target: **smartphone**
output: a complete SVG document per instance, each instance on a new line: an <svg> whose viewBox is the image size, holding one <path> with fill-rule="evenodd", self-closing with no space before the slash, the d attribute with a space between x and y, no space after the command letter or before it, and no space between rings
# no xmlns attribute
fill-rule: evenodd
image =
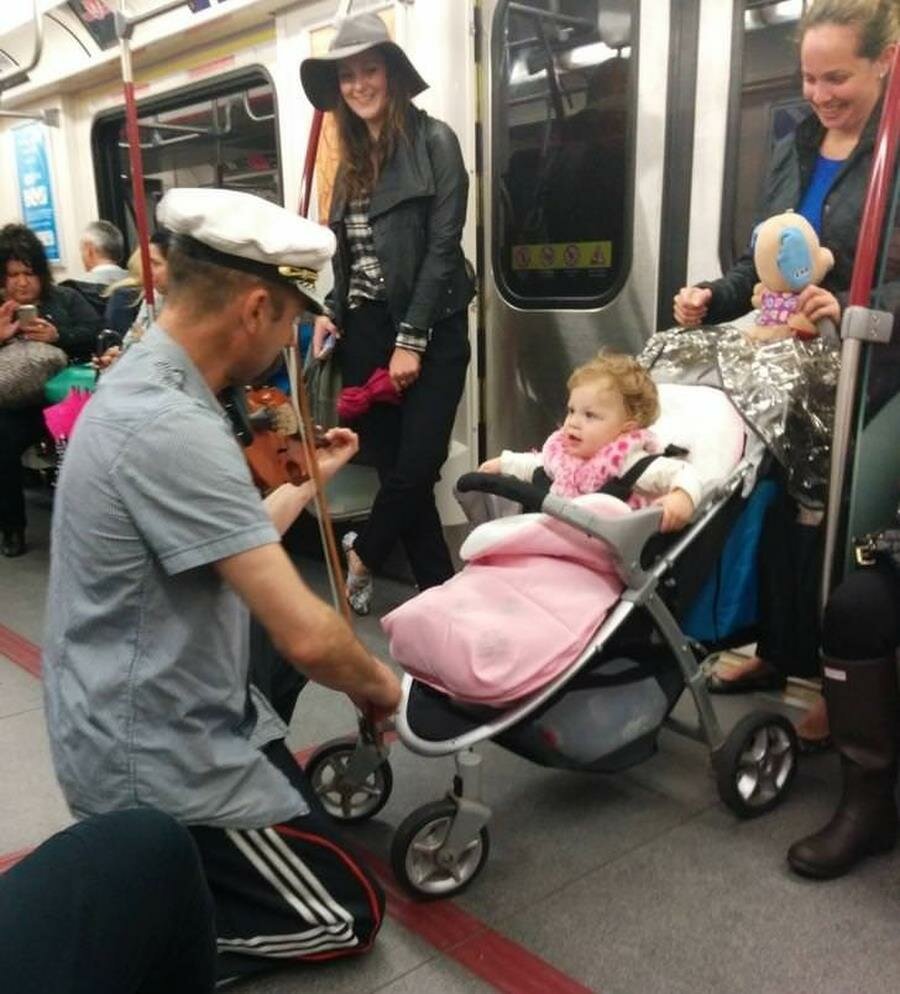
<svg viewBox="0 0 900 994"><path fill-rule="evenodd" d="M23 327L31 324L38 318L38 308L34 305L20 305L15 312L15 320Z"/></svg>
<svg viewBox="0 0 900 994"><path fill-rule="evenodd" d="M318 357L320 360L324 360L332 352L338 340L334 334L328 334L324 340L321 351Z"/></svg>

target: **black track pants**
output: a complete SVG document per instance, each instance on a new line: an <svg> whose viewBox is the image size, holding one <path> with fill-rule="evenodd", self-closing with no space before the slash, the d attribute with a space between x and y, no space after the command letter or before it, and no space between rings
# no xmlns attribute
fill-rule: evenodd
<svg viewBox="0 0 900 994"><path fill-rule="evenodd" d="M221 979L249 975L281 965L328 960L364 953L371 948L385 912L383 891L368 871L336 841L333 824L319 807L298 765L282 741L266 747L266 755L296 785L306 799L313 797L310 814L284 823L251 830L236 830L208 827L191 827L215 904L219 954L218 974Z"/></svg>

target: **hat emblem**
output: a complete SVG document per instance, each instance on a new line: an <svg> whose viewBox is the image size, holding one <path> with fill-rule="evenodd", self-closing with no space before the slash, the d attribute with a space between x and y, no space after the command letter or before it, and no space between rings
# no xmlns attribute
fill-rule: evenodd
<svg viewBox="0 0 900 994"><path fill-rule="evenodd" d="M315 288L317 275L314 270L307 268L301 268L283 265L278 267L278 272L280 276L293 281L297 281L311 288Z"/></svg>

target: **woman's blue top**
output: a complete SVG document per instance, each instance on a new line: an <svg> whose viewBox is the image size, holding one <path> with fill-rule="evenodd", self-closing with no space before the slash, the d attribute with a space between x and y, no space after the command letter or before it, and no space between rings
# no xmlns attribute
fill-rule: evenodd
<svg viewBox="0 0 900 994"><path fill-rule="evenodd" d="M821 236L821 225L824 202L838 173L844 164L844 160L836 160L827 158L818 154L810 182L797 208L797 212L803 215L815 229L817 235Z"/></svg>

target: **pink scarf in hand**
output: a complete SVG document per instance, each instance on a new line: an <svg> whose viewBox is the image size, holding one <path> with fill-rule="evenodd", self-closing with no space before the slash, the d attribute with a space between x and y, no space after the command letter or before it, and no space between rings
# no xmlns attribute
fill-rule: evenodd
<svg viewBox="0 0 900 994"><path fill-rule="evenodd" d="M591 457L586 459L569 454L564 449L564 429L559 429L548 437L541 452L543 468L552 480L551 493L570 498L584 494L597 492L609 480L620 476L627 461L634 453L655 454L661 452L661 446L653 433L646 429L638 429L625 433L603 447ZM633 492L627 503L634 508L648 506L649 500Z"/></svg>
<svg viewBox="0 0 900 994"><path fill-rule="evenodd" d="M354 387L347 387L341 390L337 402L337 411L340 421L344 423L353 421L367 413L374 402L397 404L401 403L401 396L394 386L387 369L379 368L374 371L365 384Z"/></svg>

